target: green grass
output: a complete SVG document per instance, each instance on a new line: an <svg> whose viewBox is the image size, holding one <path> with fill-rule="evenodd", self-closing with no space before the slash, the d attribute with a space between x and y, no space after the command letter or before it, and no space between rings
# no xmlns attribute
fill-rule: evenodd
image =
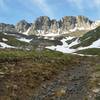
<svg viewBox="0 0 100 100"><path fill-rule="evenodd" d="M25 43L27 42L17 40L15 36L7 35L2 34L4 33L0 33L0 41L3 42L2 38L4 38L8 40L9 41L5 41L5 43L12 46L19 47L21 46L24 47L29 45L29 43Z"/></svg>
<svg viewBox="0 0 100 100"><path fill-rule="evenodd" d="M100 38L100 25L99 27L95 29L88 32L81 37L80 37L79 41L80 39L80 43L79 44L72 47L73 48L77 48L81 46L83 47L91 45L92 43Z"/></svg>
<svg viewBox="0 0 100 100"><path fill-rule="evenodd" d="M26 58L24 57L29 58L36 56L42 56L52 58L61 58L67 56L67 53L65 56L63 53L50 50L48 50L46 49L40 52L35 50L31 50L29 51L25 50L11 49L0 49L0 58Z"/></svg>
<svg viewBox="0 0 100 100"><path fill-rule="evenodd" d="M96 71L100 71L100 64L96 64L98 65L95 65L95 69Z"/></svg>
<svg viewBox="0 0 100 100"><path fill-rule="evenodd" d="M8 49L0 49L0 99L3 100L14 100L12 99L25 100L27 97L27 100L35 94L40 85L45 83L43 82L49 82L56 78L61 72L66 71L75 67L80 66L81 62L84 61L88 62L91 58L93 60L91 57L90 59L87 57L78 56L76 55L64 54L60 52L49 50L45 49L44 51L38 51L34 50L28 51L24 50ZM12 94L15 93L15 95Z"/></svg>
<svg viewBox="0 0 100 100"><path fill-rule="evenodd" d="M92 48L88 49L78 51L76 52L80 54L91 55L99 55L100 57L100 49L98 48Z"/></svg>
<svg viewBox="0 0 100 100"><path fill-rule="evenodd" d="M74 56L65 54L58 52L49 50L45 50L40 52L34 51L36 50L28 51L23 50L7 49L1 49L0 52L0 89L1 87L0 94L0 99L3 100L11 100L15 99L24 100L28 97L28 98L34 95L34 93L39 86L44 82L53 80L59 74L64 70L68 70L68 68L70 68L80 63L79 57ZM13 95L13 92L14 90L16 95Z"/></svg>
<svg viewBox="0 0 100 100"><path fill-rule="evenodd" d="M98 96L97 95L96 100L100 100L100 96Z"/></svg>

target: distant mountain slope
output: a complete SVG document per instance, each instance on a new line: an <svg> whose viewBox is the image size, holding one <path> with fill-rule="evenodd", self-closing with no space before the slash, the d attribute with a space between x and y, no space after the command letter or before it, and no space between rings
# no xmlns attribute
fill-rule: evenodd
<svg viewBox="0 0 100 100"><path fill-rule="evenodd" d="M57 21L56 19L51 19L47 16L42 16L38 17L33 23L28 23L27 21L23 20L19 21L16 25L12 25L3 23L0 23L0 32L5 32L20 33L27 35L35 35L44 36L45 38L45 34L48 38L49 37L53 36L51 37L58 36L63 34L67 34L73 36L81 36L83 35L83 31L86 32L95 28L100 25L100 21L92 21L86 17L84 16L66 16ZM47 35L48 33L48 37Z"/></svg>
<svg viewBox="0 0 100 100"><path fill-rule="evenodd" d="M29 45L29 42L27 41L25 41L25 37L20 36L22 37L18 36L20 35L14 34L0 33L0 44L1 48L19 48L23 47L24 49L24 47ZM28 40L27 38L26 40ZM22 39L23 39L23 40L22 41ZM8 45L8 46L7 47L7 45Z"/></svg>
<svg viewBox="0 0 100 100"><path fill-rule="evenodd" d="M23 49L29 50L36 49L41 50L45 48L45 46L58 45L58 44L61 45L62 45L62 44L59 39L60 38L53 39L55 38L48 39L42 38L44 37L39 37L34 35L30 36L24 35L20 33L13 33L7 32L9 33L0 32L0 48L8 48Z"/></svg>
<svg viewBox="0 0 100 100"><path fill-rule="evenodd" d="M62 41L63 45L50 46L46 47L46 48L53 50L59 51L65 53L74 53L75 52L82 53L82 50L86 51L87 50L93 52L91 50L95 51L94 52L98 51L96 52L100 51L99 48L100 50L100 26L95 29L88 32L81 37L80 38L72 37L68 37L61 39L61 43ZM98 48L96 50L92 49L94 48ZM90 54L92 54L91 52ZM81 52L78 52L79 51Z"/></svg>
<svg viewBox="0 0 100 100"><path fill-rule="evenodd" d="M81 37L79 39L80 43L78 45L74 46L74 48L83 47L89 46L90 45L94 42L100 39L100 26L95 29L88 32Z"/></svg>
<svg viewBox="0 0 100 100"><path fill-rule="evenodd" d="M66 16L61 19L62 20L56 21L55 19L51 20L49 17L45 16L40 16L39 19L38 17L34 23L29 23L24 20L22 20L15 25L6 24L2 23L0 25L0 48L10 48L25 49L30 50L34 49L39 50L49 49L59 51L65 53L73 53L81 50L93 48L100 48L100 21L95 21L95 22L90 20L86 17L82 16Z"/></svg>

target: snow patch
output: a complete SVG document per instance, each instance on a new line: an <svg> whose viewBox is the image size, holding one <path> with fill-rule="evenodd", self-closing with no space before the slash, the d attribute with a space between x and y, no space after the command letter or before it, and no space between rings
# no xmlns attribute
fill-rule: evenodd
<svg viewBox="0 0 100 100"><path fill-rule="evenodd" d="M3 41L6 42L8 41L8 39L2 38Z"/></svg>
<svg viewBox="0 0 100 100"><path fill-rule="evenodd" d="M30 26L26 32L23 32L23 34L28 35L29 32L31 28Z"/></svg>
<svg viewBox="0 0 100 100"><path fill-rule="evenodd" d="M80 43L79 39L78 37L75 41L70 44L69 43L69 47L71 47Z"/></svg>
<svg viewBox="0 0 100 100"><path fill-rule="evenodd" d="M17 40L29 43L29 42L33 40L31 39L21 38L17 38Z"/></svg>
<svg viewBox="0 0 100 100"><path fill-rule="evenodd" d="M7 33L3 33L5 35L9 35Z"/></svg>
<svg viewBox="0 0 100 100"><path fill-rule="evenodd" d="M90 45L89 47L94 48L100 48L100 39L97 40Z"/></svg>
<svg viewBox="0 0 100 100"><path fill-rule="evenodd" d="M58 51L65 53L70 53L75 52L75 49L71 49L63 47L64 46L56 45L58 46L53 46L45 47L48 49Z"/></svg>
<svg viewBox="0 0 100 100"><path fill-rule="evenodd" d="M93 42L90 46L84 47L80 47L76 49L73 49L69 48L80 43L79 38L78 38L70 44L69 45L66 41L68 40L66 39L71 39L72 37L68 37L70 38L66 37L67 38L64 38L61 40L62 44L62 45L53 46L49 46L45 48L49 49L62 52L65 53L73 53L79 50L82 50L92 48L100 48L100 39L97 40ZM73 38L74 38L75 37L73 37Z"/></svg>
<svg viewBox="0 0 100 100"><path fill-rule="evenodd" d="M77 39L69 45L68 44L66 41L74 38L75 37L65 37L67 38L63 38L62 41L61 39L62 45L53 46L49 46L45 48L49 49L62 52L65 53L72 53L76 51L75 49L70 49L70 47L74 45L79 43L78 39Z"/></svg>
<svg viewBox="0 0 100 100"><path fill-rule="evenodd" d="M13 46L11 46L5 43L1 42L0 43L0 48L16 48Z"/></svg>
<svg viewBox="0 0 100 100"><path fill-rule="evenodd" d="M72 37L70 36L65 38L67 39L66 42L67 40L71 40L76 37Z"/></svg>
<svg viewBox="0 0 100 100"><path fill-rule="evenodd" d="M99 39L95 41L89 46L85 47L79 47L78 50L82 50L92 48L100 48L100 39Z"/></svg>

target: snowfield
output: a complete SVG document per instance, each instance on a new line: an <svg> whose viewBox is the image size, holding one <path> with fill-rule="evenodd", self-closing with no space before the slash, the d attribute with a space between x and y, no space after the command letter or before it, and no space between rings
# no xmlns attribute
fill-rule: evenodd
<svg viewBox="0 0 100 100"><path fill-rule="evenodd" d="M49 46L45 48L49 49L62 52L65 53L72 53L76 51L75 49L70 49L70 47L79 43L78 39L77 39L69 45L67 45L69 44L65 41L73 39L75 37L65 37L67 38L63 38L62 41L61 39L62 45L53 46Z"/></svg>
<svg viewBox="0 0 100 100"><path fill-rule="evenodd" d="M100 39L97 40L93 42L90 46L84 47L80 47L76 49L73 49L69 48L80 43L79 39L78 38L70 44L68 45L69 44L65 41L73 39L75 37L67 37L61 40L62 44L63 45L51 46L45 47L48 49L58 51L65 53L73 53L79 50L82 50L92 48L100 48Z"/></svg>

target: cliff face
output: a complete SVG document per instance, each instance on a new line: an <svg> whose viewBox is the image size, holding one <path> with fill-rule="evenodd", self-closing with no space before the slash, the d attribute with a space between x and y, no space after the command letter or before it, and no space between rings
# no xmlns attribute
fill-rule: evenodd
<svg viewBox="0 0 100 100"><path fill-rule="evenodd" d="M27 31L28 29L28 28L32 25L24 20L22 20L16 24L15 28L17 31L18 32L22 33Z"/></svg>
<svg viewBox="0 0 100 100"><path fill-rule="evenodd" d="M77 30L81 31L79 30L90 30L94 28L97 28L95 27L99 24L90 20L86 17L82 16L66 16L61 19L62 20L57 21L56 19L52 19L52 21L49 17L45 16L41 16L37 18L34 22L34 23L31 24L27 22L24 20L22 20L15 25L16 26L8 24L2 24L1 22L0 27L0 31L7 32L14 32L23 33L27 32L27 34L39 34L39 35L51 33L65 34L77 31Z"/></svg>
<svg viewBox="0 0 100 100"><path fill-rule="evenodd" d="M34 25L33 23L29 32L29 33L33 34L32 33L34 34L34 31L39 31L37 32L41 34L42 33L46 34L44 33L51 33L49 32L53 33L57 33L61 34L70 32L78 30L90 30L92 29L92 25L94 22L83 16L76 16L78 17L70 16L66 16L62 18L62 19L58 21L54 19L52 20L50 20L50 18L46 16L42 16L42 17L37 18L35 22L34 21Z"/></svg>
<svg viewBox="0 0 100 100"><path fill-rule="evenodd" d="M14 25L7 24L3 23L0 23L0 32L12 32L10 33L15 32L13 33L17 32Z"/></svg>

